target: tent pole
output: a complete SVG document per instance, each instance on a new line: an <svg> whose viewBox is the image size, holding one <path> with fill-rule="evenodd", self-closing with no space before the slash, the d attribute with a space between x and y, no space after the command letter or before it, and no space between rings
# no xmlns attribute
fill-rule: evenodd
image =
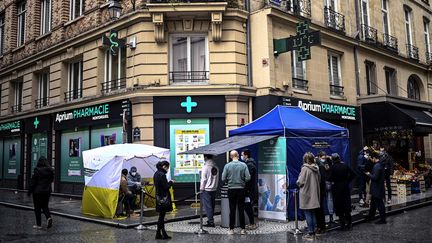
<svg viewBox="0 0 432 243"><path fill-rule="evenodd" d="M135 229L140 230L146 230L147 228L147 227L143 225L143 214L144 198L144 188L141 188L141 199L140 197L141 202L140 219L140 225L135 228Z"/></svg>

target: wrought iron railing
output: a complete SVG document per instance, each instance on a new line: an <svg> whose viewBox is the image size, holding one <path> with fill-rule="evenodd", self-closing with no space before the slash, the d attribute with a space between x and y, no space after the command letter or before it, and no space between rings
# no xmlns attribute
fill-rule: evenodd
<svg viewBox="0 0 432 243"><path fill-rule="evenodd" d="M426 62L428 65L432 65L432 53L431 52L427 52L425 53L426 55Z"/></svg>
<svg viewBox="0 0 432 243"><path fill-rule="evenodd" d="M326 26L335 30L337 30L345 33L345 16L337 12L326 6L324 8L324 14L325 22Z"/></svg>
<svg viewBox="0 0 432 243"><path fill-rule="evenodd" d="M66 92L65 93L65 102L70 101L81 98L82 96L82 89L75 89L77 90L73 90Z"/></svg>
<svg viewBox="0 0 432 243"><path fill-rule="evenodd" d="M11 112L14 113L21 112L22 110L22 104L18 104L18 105L11 106Z"/></svg>
<svg viewBox="0 0 432 243"><path fill-rule="evenodd" d="M49 98L47 97L43 97L45 98L42 98L35 100L35 108L38 109L49 105Z"/></svg>
<svg viewBox="0 0 432 243"><path fill-rule="evenodd" d="M392 51L398 52L398 42L397 38L388 34L383 34L383 45L388 49Z"/></svg>
<svg viewBox="0 0 432 243"><path fill-rule="evenodd" d="M330 84L330 93L331 95L336 96L343 97L344 95L344 88L343 86L333 85Z"/></svg>
<svg viewBox="0 0 432 243"><path fill-rule="evenodd" d="M414 46L410 44L406 44L407 54L408 57L415 60L419 60L419 51L418 47Z"/></svg>
<svg viewBox="0 0 432 243"><path fill-rule="evenodd" d="M208 2L230 2L227 0L150 0L150 3L191 3Z"/></svg>
<svg viewBox="0 0 432 243"><path fill-rule="evenodd" d="M126 88L126 78L122 78L122 79L113 80L102 83L102 87L101 92L107 94L105 93L109 93L113 91L122 89Z"/></svg>
<svg viewBox="0 0 432 243"><path fill-rule="evenodd" d="M208 81L209 79L209 71L173 71L169 73L169 78L171 83L189 83L187 82L196 83L204 83Z"/></svg>
<svg viewBox="0 0 432 243"><path fill-rule="evenodd" d="M308 80L305 80L297 78L292 78L292 85L294 89L302 90L307 91L308 89Z"/></svg>
<svg viewBox="0 0 432 243"><path fill-rule="evenodd" d="M288 11L293 12L294 14L309 18L311 17L311 1L309 0L287 0L287 5Z"/></svg>
<svg viewBox="0 0 432 243"><path fill-rule="evenodd" d="M362 31L362 37L364 41L372 43L377 43L377 29L374 28L364 24L361 25Z"/></svg>
<svg viewBox="0 0 432 243"><path fill-rule="evenodd" d="M422 2L428 5L429 5L429 0L421 0Z"/></svg>

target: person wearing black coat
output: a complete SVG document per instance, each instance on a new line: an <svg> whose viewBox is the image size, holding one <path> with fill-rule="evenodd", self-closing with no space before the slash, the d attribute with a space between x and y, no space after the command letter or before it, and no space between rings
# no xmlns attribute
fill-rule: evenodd
<svg viewBox="0 0 432 243"><path fill-rule="evenodd" d="M156 239L171 239L171 237L167 235L165 228L165 223L164 221L166 213L173 210L172 206L172 202L171 195L169 189L172 187L173 181L168 181L166 175L167 172L169 172L169 162L165 161L160 161L156 166L157 170L154 175L153 180L154 178L154 183L156 190L156 211L159 212L159 216L158 220L157 227ZM162 199L167 198L169 202L166 206L159 205L158 198Z"/></svg>
<svg viewBox="0 0 432 243"><path fill-rule="evenodd" d="M54 173L53 169L49 165L47 159L44 157L40 157L34 170L33 175L31 179L30 186L28 193L29 197L33 193L33 201L36 219L36 225L33 226L34 229L41 229L41 211L43 211L47 221L47 228L52 228L52 220L50 212L48 205L50 196L52 191L51 185L54 179Z"/></svg>
<svg viewBox="0 0 432 243"><path fill-rule="evenodd" d="M380 220L376 224L386 224L386 219L384 202L385 196L385 187L384 185L385 181L385 177L384 166L379 155L375 152L371 154L371 160L375 163L373 168L372 173L367 172L367 174L371 180L370 192L371 196L371 200L369 214L366 220L370 220L374 218L377 208L380 215Z"/></svg>
<svg viewBox="0 0 432 243"><path fill-rule="evenodd" d="M252 230L257 229L257 225L255 223L253 208L254 201L256 196L257 176L257 172L256 163L252 157L250 155L250 149L246 149L242 151L242 159L246 164L248 168L249 173L251 177L249 181L247 183L246 181L245 191L245 195L247 199L248 197L248 202L245 202L245 209L246 213L248 216L250 225L247 227Z"/></svg>
<svg viewBox="0 0 432 243"><path fill-rule="evenodd" d="M352 227L351 210L352 210L350 184L354 177L354 172L346 164L341 161L340 157L337 153L333 153L331 157L333 164L330 170L330 174L329 179L332 183L332 191L334 203L334 209L336 214L339 218L341 229L342 230L348 229L349 231Z"/></svg>
<svg viewBox="0 0 432 243"><path fill-rule="evenodd" d="M320 208L316 208L315 212L317 223L317 234L321 234L325 233L326 228L325 217L325 209L327 206L327 204L326 181L328 180L328 177L330 165L328 158L325 152L326 151L320 151L317 156L316 161L317 166L318 164L320 175Z"/></svg>

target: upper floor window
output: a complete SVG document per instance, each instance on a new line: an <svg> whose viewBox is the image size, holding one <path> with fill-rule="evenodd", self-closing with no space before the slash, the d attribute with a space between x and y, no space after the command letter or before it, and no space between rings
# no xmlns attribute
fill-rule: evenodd
<svg viewBox="0 0 432 243"><path fill-rule="evenodd" d="M70 0L70 20L73 20L83 15L84 14L85 0Z"/></svg>
<svg viewBox="0 0 432 243"><path fill-rule="evenodd" d="M13 113L14 112L20 112L22 111L23 95L23 79L21 78L13 82L13 84L14 100L13 106L11 108Z"/></svg>
<svg viewBox="0 0 432 243"><path fill-rule="evenodd" d="M395 69L386 67L384 68L385 74L386 88L387 94L393 95L397 95L398 94L397 89L398 85L397 87L396 73Z"/></svg>
<svg viewBox="0 0 432 243"><path fill-rule="evenodd" d="M291 64L292 70L292 74L293 88L303 90L307 90L308 88L308 82L306 79L306 62L304 61L298 61L298 52L296 51L292 51L292 66Z"/></svg>
<svg viewBox="0 0 432 243"><path fill-rule="evenodd" d="M49 101L49 72L45 72L38 75L38 98L36 101L36 108L47 106Z"/></svg>
<svg viewBox="0 0 432 243"><path fill-rule="evenodd" d="M41 28L41 35L45 34L51 31L52 21L52 0L42 0L41 3Z"/></svg>
<svg viewBox="0 0 432 243"><path fill-rule="evenodd" d="M405 24L406 38L406 42L408 45L412 45L412 31L411 14L411 10L407 8L404 8L404 14Z"/></svg>
<svg viewBox="0 0 432 243"><path fill-rule="evenodd" d="M376 74L375 67L375 63L367 61L365 63L365 69L367 88L367 95L370 95L377 94L378 88L376 81Z"/></svg>
<svg viewBox="0 0 432 243"><path fill-rule="evenodd" d="M341 56L337 54L329 53L328 56L328 69L330 88L330 94L333 96L342 96L344 95L342 83L341 76L340 64Z"/></svg>
<svg viewBox="0 0 432 243"><path fill-rule="evenodd" d="M208 81L209 77L208 50L208 41L206 35L193 34L185 35L178 35L176 34L171 36L170 47L171 56L170 63L170 83L204 83Z"/></svg>
<svg viewBox="0 0 432 243"><path fill-rule="evenodd" d="M361 23L364 25L369 26L369 5L368 0L361 0Z"/></svg>
<svg viewBox="0 0 432 243"><path fill-rule="evenodd" d="M390 35L389 20L389 13L388 0L382 0L382 8L381 8L383 24L383 33L389 35Z"/></svg>
<svg viewBox="0 0 432 243"><path fill-rule="evenodd" d="M26 10L27 12L26 5L26 1L23 1L18 3L17 8L18 25L17 28L17 46L20 46L24 44L25 42L25 37L26 33L25 29L26 27Z"/></svg>
<svg viewBox="0 0 432 243"><path fill-rule="evenodd" d="M423 19L424 34L425 46L426 48L425 49L427 53L430 53L430 42L429 25L429 20L425 19Z"/></svg>
<svg viewBox="0 0 432 243"><path fill-rule="evenodd" d="M5 17L4 13L1 13L0 16L0 55L3 55L4 51L5 35Z"/></svg>
<svg viewBox="0 0 432 243"><path fill-rule="evenodd" d="M415 77L411 75L408 80L407 87L408 98L418 100L422 99L420 97L420 88L418 82L418 81Z"/></svg>
<svg viewBox="0 0 432 243"><path fill-rule="evenodd" d="M106 93L115 90L121 89L126 87L126 48L120 48L118 54L113 56L109 49L105 51L105 71L104 82L102 85L102 92Z"/></svg>
<svg viewBox="0 0 432 243"><path fill-rule="evenodd" d="M70 63L69 62L68 73L68 92L66 92L65 97L65 101L69 101L80 98L82 97L83 75L83 62L84 61L81 60Z"/></svg>

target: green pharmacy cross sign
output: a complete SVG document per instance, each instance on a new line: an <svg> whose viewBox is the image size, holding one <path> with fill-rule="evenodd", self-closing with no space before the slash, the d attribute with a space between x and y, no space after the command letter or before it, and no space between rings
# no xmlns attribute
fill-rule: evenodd
<svg viewBox="0 0 432 243"><path fill-rule="evenodd" d="M119 49L122 48L124 48L126 46L126 42L125 38L121 39L118 38L118 32L115 30L111 30L108 36L103 36L103 44L109 47L109 49L112 55L116 55L119 53Z"/></svg>
<svg viewBox="0 0 432 243"><path fill-rule="evenodd" d="M186 99L186 101L181 103L181 107L186 108L187 113L191 113L192 112L192 108L199 106L197 102L193 102L191 97L189 96L187 96Z"/></svg>
<svg viewBox="0 0 432 243"><path fill-rule="evenodd" d="M320 31L309 32L310 21L302 21L297 24L296 29L296 36L292 36L288 38L278 39L274 39L274 55L276 56L282 53L295 50L297 51L297 56L299 63L306 60L311 59L311 53L310 46L321 45L321 40Z"/></svg>
<svg viewBox="0 0 432 243"><path fill-rule="evenodd" d="M40 122L39 121L37 117L36 117L33 123L33 124L35 128L36 129L37 129Z"/></svg>

